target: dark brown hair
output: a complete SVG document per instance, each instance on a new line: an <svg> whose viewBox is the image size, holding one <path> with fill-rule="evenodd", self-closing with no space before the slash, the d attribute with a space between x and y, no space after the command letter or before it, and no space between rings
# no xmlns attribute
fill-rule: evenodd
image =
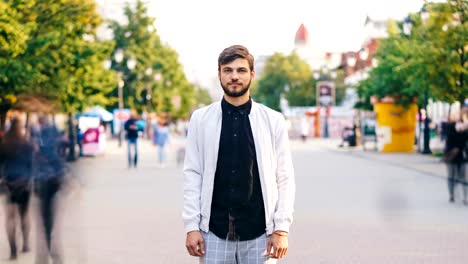
<svg viewBox="0 0 468 264"><path fill-rule="evenodd" d="M224 49L220 54L218 60L218 71L220 70L221 66L231 62L239 58L248 60L250 70L253 71L254 69L254 58L252 54L250 54L247 48L241 45L234 45Z"/></svg>

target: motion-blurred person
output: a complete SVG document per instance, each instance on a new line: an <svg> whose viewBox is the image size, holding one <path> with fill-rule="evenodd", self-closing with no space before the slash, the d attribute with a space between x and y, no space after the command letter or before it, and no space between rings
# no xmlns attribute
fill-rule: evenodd
<svg viewBox="0 0 468 264"><path fill-rule="evenodd" d="M466 167L468 147L467 145L468 133L467 121L462 120L457 122L450 122L447 126L446 144L444 150L444 161L446 162L448 171L448 180L449 202L455 202L455 187L460 184L463 189L463 203L468 206L468 189L466 175Z"/></svg>
<svg viewBox="0 0 468 264"><path fill-rule="evenodd" d="M57 128L52 124L46 116L39 117L39 126L33 135L33 139L36 145L37 149L34 161L37 168L35 172L35 182L34 180L36 194L39 200L39 213L38 246L36 263L39 264L49 263L49 256L51 256L54 264L62 263L62 258L57 239L57 231L55 227L57 213L56 210L59 197L59 193L65 181L65 157L59 156L59 150L61 135Z"/></svg>
<svg viewBox="0 0 468 264"><path fill-rule="evenodd" d="M124 128L126 132L126 137L128 148L128 167L131 168L132 166L137 167L138 159L138 144L139 132L142 131L141 128L138 123L139 121L138 115L137 113L133 111L129 120L125 121ZM133 155L132 152L132 148L133 150Z"/></svg>
<svg viewBox="0 0 468 264"><path fill-rule="evenodd" d="M155 124L153 128L153 141L156 146L157 146L158 150L158 156L159 166L164 168L166 159L165 147L169 139L169 130L168 125L166 121L162 121L160 122Z"/></svg>
<svg viewBox="0 0 468 264"><path fill-rule="evenodd" d="M307 118L305 118L305 117L301 119L301 124L300 122L301 127L300 130L301 138L303 142L306 142L309 134L309 124Z"/></svg>
<svg viewBox="0 0 468 264"><path fill-rule="evenodd" d="M29 205L32 183L32 159L34 150L33 146L26 138L24 134L22 122L16 118L11 121L10 129L5 134L2 144L0 142L0 166L3 166L3 175L7 190L6 219L6 228L8 240L10 247L10 259L17 259L17 253L16 232L17 220L19 220L20 224L23 241L22 246L22 252L29 252L29 246L30 221L29 216Z"/></svg>
<svg viewBox="0 0 468 264"><path fill-rule="evenodd" d="M200 257L200 263L208 264L221 263L276 263L276 259L284 257L288 249L288 234L292 218L295 189L294 174L286 123L282 114L255 102L250 98L249 87L255 76L253 57L244 46L234 45L223 50L218 59L218 77L224 92L223 100L197 110L193 114L190 121L184 167L184 209L183 216L186 233L186 249L190 255Z"/></svg>

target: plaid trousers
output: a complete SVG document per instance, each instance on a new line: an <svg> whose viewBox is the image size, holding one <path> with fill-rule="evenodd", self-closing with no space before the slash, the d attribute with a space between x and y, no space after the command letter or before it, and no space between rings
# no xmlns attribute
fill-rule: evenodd
<svg viewBox="0 0 468 264"><path fill-rule="evenodd" d="M200 258L200 264L275 264L277 260L265 256L268 238L265 234L253 240L241 241L231 241L219 238L211 232L207 233L202 231L201 232L205 242L205 255Z"/></svg>

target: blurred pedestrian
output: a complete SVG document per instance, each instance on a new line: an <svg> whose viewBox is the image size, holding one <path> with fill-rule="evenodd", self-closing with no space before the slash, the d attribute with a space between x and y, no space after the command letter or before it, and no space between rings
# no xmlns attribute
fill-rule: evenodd
<svg viewBox="0 0 468 264"><path fill-rule="evenodd" d="M344 147L346 143L348 146L349 147L355 147L357 142L356 139L356 125L352 125L354 126L345 126L342 131L341 134L342 141L339 146L340 147Z"/></svg>
<svg viewBox="0 0 468 264"><path fill-rule="evenodd" d="M222 100L195 111L190 120L184 166L184 207L183 216L186 233L186 247L190 255L200 257L200 263L275 263L277 259L283 257L288 249L288 233L292 218L295 189L294 174L285 119L282 114L255 102L250 98L249 87L255 75L254 68L254 58L244 46L236 45L224 49L218 59L218 77L225 94Z"/></svg>
<svg viewBox="0 0 468 264"><path fill-rule="evenodd" d="M76 127L76 130L77 142L79 149L79 157L83 157L83 144L84 134L82 130L78 124Z"/></svg>
<svg viewBox="0 0 468 264"><path fill-rule="evenodd" d="M134 111L132 111L130 119L125 122L124 127L126 134L127 146L128 146L127 150L128 162L128 168L131 168L132 166L137 167L138 159L138 144L139 132L142 131L141 127L138 122L139 122L138 114Z"/></svg>
<svg viewBox="0 0 468 264"><path fill-rule="evenodd" d="M56 224L57 213L56 209L59 202L59 193L65 183L65 176L66 170L64 157L59 154L59 150L61 135L56 126L52 124L47 116L41 116L39 119L39 126L32 136L37 148L34 161L35 169L34 181L36 194L39 201L39 212L38 245L36 264L42 264L49 263L49 256L53 259L54 264L62 263L62 257L57 236Z"/></svg>
<svg viewBox="0 0 468 264"><path fill-rule="evenodd" d="M450 122L447 126L446 142L444 150L444 158L443 158L447 165L448 175L449 202L455 202L455 189L459 184L463 190L463 197L462 202L466 205L468 205L468 189L466 175L466 167L468 147L467 144L468 134L468 130L465 122L462 120L457 122Z"/></svg>
<svg viewBox="0 0 468 264"><path fill-rule="evenodd" d="M301 134L301 138L303 142L306 142L309 134L309 125L308 121L306 117L302 117L304 118L301 118L301 131L300 129Z"/></svg>
<svg viewBox="0 0 468 264"><path fill-rule="evenodd" d="M166 158L165 148L167 143L168 143L169 137L169 130L167 121L162 121L160 122L156 122L156 123L153 128L153 143L157 146L158 150L158 158L160 168L165 166Z"/></svg>
<svg viewBox="0 0 468 264"><path fill-rule="evenodd" d="M23 130L23 124L19 119L15 118L11 122L11 126L5 135L2 143L0 143L0 167L4 166L2 176L5 182L7 191L6 214L6 226L7 236L10 248L10 260L17 259L16 227L19 221L22 237L22 252L28 252L30 248L29 237L30 230L29 207L32 185L32 163L34 147L27 139Z"/></svg>

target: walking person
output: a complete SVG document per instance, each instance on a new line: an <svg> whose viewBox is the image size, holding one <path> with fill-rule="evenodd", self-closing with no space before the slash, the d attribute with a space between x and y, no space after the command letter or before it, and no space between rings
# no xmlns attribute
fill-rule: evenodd
<svg viewBox="0 0 468 264"><path fill-rule="evenodd" d="M245 46L235 45L223 50L218 59L218 77L224 93L223 100L197 110L192 115L189 126L184 167L184 202L183 217L186 233L186 247L189 254L200 258L200 263L208 264L217 263L275 263L277 259L284 257L288 249L288 234L292 219L295 190L294 174L285 119L282 114L255 102L250 98L249 87L255 76L253 57Z"/></svg>
<svg viewBox="0 0 468 264"><path fill-rule="evenodd" d="M468 205L468 188L466 176L466 167L468 147L467 144L468 134L468 130L465 123L461 122L450 122L447 126L446 144L444 150L444 160L447 164L448 178L449 202L455 202L455 189L459 184L463 190L463 197L462 202L466 205Z"/></svg>
<svg viewBox="0 0 468 264"><path fill-rule="evenodd" d="M22 252L28 252L30 248L29 236L30 232L29 204L32 186L32 160L34 149L32 144L27 140L23 130L24 126L19 119L15 118L11 120L11 125L9 129L6 133L3 140L0 144L0 168L3 168L1 177L2 176L5 182L7 190L6 215L6 226L7 236L10 248L10 259L14 261L17 257L16 227L19 221L22 237Z"/></svg>
<svg viewBox="0 0 468 264"><path fill-rule="evenodd" d="M137 167L138 159L138 143L139 133L141 130L138 124L139 119L137 113L133 111L129 120L125 121L124 128L126 132L127 148L128 154L127 152L128 160L128 168L132 168L132 164L135 168Z"/></svg>
<svg viewBox="0 0 468 264"><path fill-rule="evenodd" d="M169 130L168 126L167 121L162 121L156 123L153 128L153 143L157 146L158 150L158 156L159 166L161 167L165 167L166 158L165 147L168 142L169 138Z"/></svg>
<svg viewBox="0 0 468 264"><path fill-rule="evenodd" d="M301 118L300 128L301 140L304 142L306 142L308 138L309 132L309 125L308 121L306 117L302 117L304 118Z"/></svg>
<svg viewBox="0 0 468 264"><path fill-rule="evenodd" d="M37 264L45 264L49 263L49 257L52 257L52 263L57 264L63 263L63 258L58 239L58 230L56 230L57 210L60 197L60 192L65 182L65 158L59 154L59 148L61 137L60 133L55 125L50 123L48 116L41 116L39 119L39 128L32 135L33 141L36 145L37 150L34 156L35 173L34 178L35 189L39 202L39 216L38 241L37 245L38 247L36 261Z"/></svg>

